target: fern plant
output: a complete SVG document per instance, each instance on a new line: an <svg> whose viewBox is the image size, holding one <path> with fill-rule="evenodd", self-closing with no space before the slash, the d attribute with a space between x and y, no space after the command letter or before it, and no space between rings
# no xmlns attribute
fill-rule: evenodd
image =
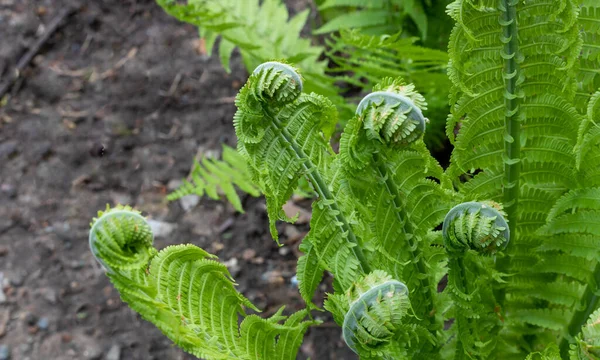
<svg viewBox="0 0 600 360"><path fill-rule="evenodd" d="M181 185L167 196L167 199L171 201L176 200L188 195L196 195L201 196L206 195L215 200L220 199L222 193L233 206L236 211L243 212L241 201L236 191L236 187L248 194L256 197L260 195L260 191L252 181L249 170L245 162L245 159L231 147L223 145L222 159L221 160L205 156L200 159L195 161L189 176L189 180L185 179Z"/></svg>
<svg viewBox="0 0 600 360"><path fill-rule="evenodd" d="M314 324L309 311L322 308L312 300L325 272L333 274L333 291L322 305L342 328L345 343L363 359L600 359L600 179L599 175L600 137L597 125L600 89L594 88L600 60L595 51L600 45L600 4L586 0L456 0L447 9L456 22L449 44L449 76L452 84L447 132L455 146L450 165L445 171L430 154L422 139L428 123L426 101L414 85L397 78L383 78L360 103L345 128L336 153L329 141L337 120L336 106L325 96L305 93L299 70L288 64L272 61L258 66L236 98L238 110L234 118L239 154L246 160L253 182L265 193L272 237L278 239L275 221L293 221L281 210L302 178L307 178L315 194L310 229L300 248L304 254L298 261L297 278L307 309L286 318L281 311L267 320L243 312L243 306L254 308L234 288L223 267L202 250L188 245L158 252L152 248L143 218L128 207L102 213L90 232L90 245L125 301L188 352L209 358L293 359L305 330ZM252 345L247 339L256 328L256 337Z"/></svg>

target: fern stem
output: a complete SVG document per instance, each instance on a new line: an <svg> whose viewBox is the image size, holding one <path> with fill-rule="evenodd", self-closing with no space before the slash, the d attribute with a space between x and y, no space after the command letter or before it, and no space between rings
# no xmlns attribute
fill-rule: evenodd
<svg viewBox="0 0 600 360"><path fill-rule="evenodd" d="M370 273L371 269L359 243L357 239L344 216L338 207L334 197L329 190L328 186L322 178L314 165L306 154L296 142L294 138L281 123L278 118L265 109L266 113L271 117L277 129L279 129L282 135L291 146L300 159L304 159L303 164L306 173L319 197L323 200L329 202L328 206L336 213L336 220L341 223L342 230L347 233L347 239L352 244L351 249L358 260L364 273Z"/></svg>
<svg viewBox="0 0 600 360"><path fill-rule="evenodd" d="M448 262L449 276L454 276L459 280L453 283L460 285L461 289L457 289L465 294L471 294L471 293L464 269L464 261L462 256L450 256ZM464 311L463 309L457 311L456 316L459 328L458 331L459 335L462 331L462 327L465 326L469 334L469 338L473 338L473 332L472 319L463 315ZM467 355L463 342L458 334L459 338L457 339L456 352L455 356L458 359L464 358L464 355ZM469 355L468 358L474 358Z"/></svg>
<svg viewBox="0 0 600 360"><path fill-rule="evenodd" d="M575 312L568 327L568 336L563 337L560 346L560 350L562 358L568 358L569 344L569 337L575 337L581 330L590 316L600 305L600 298L598 295L600 280L600 263L597 263L594 272L594 279L587 286L582 298L586 303L585 307Z"/></svg>
<svg viewBox="0 0 600 360"><path fill-rule="evenodd" d="M503 203L511 233L516 239L518 201L520 188L519 181L521 162L520 156L521 148L521 115L519 110L521 94L519 90L520 76L520 58L518 37L516 6L519 0L502 0L500 7L502 14L500 21L503 31L501 40L504 44L504 48L501 54L504 60L504 67L505 91L504 95L505 113L505 150L503 156L505 178L503 185ZM500 271L506 271L510 260L510 256L504 256L498 264ZM496 297L501 305L504 300L505 292L502 288ZM513 240L507 246L511 247ZM510 249L506 248L507 255Z"/></svg>
<svg viewBox="0 0 600 360"><path fill-rule="evenodd" d="M380 177L385 180L385 185L392 198L395 207L397 211L395 213L401 223L403 223L403 229L406 235L412 235L407 238L412 258L417 259L415 264L419 275L426 275L419 280L422 288L426 293L426 298L430 300L429 304L425 304L426 308L424 313L426 314L428 319L431 324L435 324L435 319L433 305L434 294L431 288L428 276L430 274L423 260L423 255L420 247L415 244L414 230L410 220L401 201L401 196L398 188L389 173L383 159L378 152L373 154L373 159Z"/></svg>

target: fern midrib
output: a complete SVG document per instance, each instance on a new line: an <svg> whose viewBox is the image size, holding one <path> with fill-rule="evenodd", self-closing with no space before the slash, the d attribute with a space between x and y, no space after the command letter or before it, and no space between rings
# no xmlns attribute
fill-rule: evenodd
<svg viewBox="0 0 600 360"><path fill-rule="evenodd" d="M473 292L469 288L469 282L467 281L464 269L465 264L463 258L460 256L454 256L452 254L449 258L448 269L454 269L454 276L458 277L461 289L457 289L465 294L469 295ZM458 322L463 321L466 327L470 337L474 337L473 330L473 320L469 317L463 315L463 311L457 311ZM466 350L460 337L457 338L456 354L457 358L461 358L461 355L467 355ZM479 359L479 357L475 357L471 354L468 354L468 358L473 359ZM459 330L460 332L460 325Z"/></svg>
<svg viewBox="0 0 600 360"><path fill-rule="evenodd" d="M327 185L320 175L317 169L310 159L296 142L293 136L286 129L275 115L265 108L265 111L272 120L281 135L284 139L289 144L300 159L304 160L302 165L306 173L320 198L321 199L330 203L326 205L338 214L334 217L341 223L342 230L347 233L347 240L352 244L351 249L361 265L363 272L370 274L371 270L367 260L356 237L338 206Z"/></svg>
<svg viewBox="0 0 600 360"><path fill-rule="evenodd" d="M502 0L500 7L503 16L500 21L503 31L500 39L504 44L504 49L501 55L504 59L505 66L503 76L505 80L505 92L504 96L505 116L504 166L503 201L511 234L517 238L517 213L520 187L519 180L521 165L520 152L521 130L519 106L520 102L518 84L520 70L518 61L519 49L516 6L519 0ZM498 261L499 271L506 272L510 262L510 257L506 255ZM505 288L500 288L497 294L497 300L502 306L505 296ZM510 241L505 251L507 255L515 241Z"/></svg>
<svg viewBox="0 0 600 360"><path fill-rule="evenodd" d="M414 238L415 238L413 227L404 206L401 202L400 192L389 173L383 159L379 153L375 152L373 155L373 160L380 177L384 179L386 188L392 199L394 206L397 210L395 213L400 223L403 223L403 229L406 235L411 235L406 237L410 248L411 255L414 259L418 259L416 263L417 272L422 275L428 275L429 271L423 260L423 255L419 246L415 246ZM431 324L435 324L435 316L430 316L433 312L433 300L435 295L431 289L430 283L428 277L424 277L419 280L421 287L427 291L427 298L430 299L426 313ZM429 331L435 331L430 328Z"/></svg>

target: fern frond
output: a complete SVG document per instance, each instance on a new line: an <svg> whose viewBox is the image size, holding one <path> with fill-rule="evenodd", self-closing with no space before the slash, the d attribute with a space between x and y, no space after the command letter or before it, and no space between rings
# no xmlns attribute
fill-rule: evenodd
<svg viewBox="0 0 600 360"><path fill-rule="evenodd" d="M526 0L522 1L500 0L454 1L447 10L457 23L451 35L449 48L450 62L448 70L453 86L451 93L451 113L445 131L455 146L448 175L466 178L466 183L456 182L463 196L487 198L504 203L512 238L503 258L498 259L495 270L512 275L506 278L507 284L495 284L495 291L509 330L501 332L501 336L531 334L528 344L540 344L550 338L571 335L572 318L580 317L573 309L586 306L575 295L588 299L588 281L596 275L597 251L588 249L596 244L597 223L593 200L584 200L594 191L573 189L589 189L597 180L594 165L596 150L586 145L594 142L590 124L582 115L587 91L594 77L580 71L587 66L585 62L595 58L591 50L597 38L594 34L596 13L586 8L598 6L593 2L586 2L580 9L577 1ZM507 354L527 349L516 350L502 344L498 351ZM580 209L576 205L578 196L589 209Z"/></svg>
<svg viewBox="0 0 600 360"><path fill-rule="evenodd" d="M118 207L99 213L99 218L94 220L90 234L90 245L93 252L107 269L107 274L125 302L145 319L153 323L168 337L184 350L198 357L209 359L295 359L303 336L307 329L319 321L302 321L309 314L304 310L287 317L278 312L269 319L263 319L255 315L246 316L245 307L259 311L249 300L236 291L234 282L225 265L215 261L216 257L193 245L180 245L170 246L159 252L152 247L152 234L146 221L138 212L126 207Z"/></svg>
<svg viewBox="0 0 600 360"><path fill-rule="evenodd" d="M306 90L333 97L337 97L337 91L333 85L334 79L325 76L326 62L318 60L324 49L321 47L312 45L310 40L301 37L300 33L306 22L309 14L308 10L303 11L290 18L286 6L279 0L243 0L188 0L181 2L174 0L157 0L158 4L171 16L199 27L201 36L206 39L207 51L211 50L216 40L220 37L219 54L225 68L229 71L229 63L232 51L238 46L245 66L250 71L260 64L273 59L281 59L298 64L304 75Z"/></svg>
<svg viewBox="0 0 600 360"><path fill-rule="evenodd" d="M275 224L277 220L289 220L283 215L282 207L297 186L299 177L306 176L318 197L314 203L310 231L303 241L311 244L303 247L308 251L299 266L298 271L311 270L305 273L299 273L298 277L310 281L301 286L304 300L310 305L312 294L322 275L323 269L331 270L336 264L336 255L348 247L350 256L344 259L347 272L336 273L336 281L347 289L361 272L368 271L369 267L355 234L347 219L347 214L341 204L343 200L336 192L336 185L331 183L331 171L333 160L333 151L327 141L333 130L337 117L335 107L326 99L314 94L308 95L301 93L302 86L294 72L287 64L269 63L255 71L241 91L236 101L238 108L234 123L239 140L238 147L253 169L254 177L266 196L272 236L276 241L278 236ZM308 265L317 264L317 268L308 269Z"/></svg>
<svg viewBox="0 0 600 360"><path fill-rule="evenodd" d="M194 194L200 196L206 195L215 200L219 199L222 192L237 211L243 212L241 201L236 191L234 186L236 186L244 192L256 197L260 195L260 191L252 181L250 172L244 158L234 149L223 144L222 160L218 160L210 157L204 157L199 161L196 160L189 176L189 180L185 179L179 187L167 196L167 199L171 201L176 200L188 195Z"/></svg>

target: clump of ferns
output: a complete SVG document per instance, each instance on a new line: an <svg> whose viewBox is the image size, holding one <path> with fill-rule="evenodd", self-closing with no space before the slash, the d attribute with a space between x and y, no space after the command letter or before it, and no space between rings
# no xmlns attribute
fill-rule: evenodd
<svg viewBox="0 0 600 360"><path fill-rule="evenodd" d="M277 241L276 220L293 221L282 212L282 205L289 199L302 176L307 178L315 194L310 231L299 246L304 254L298 261L298 288L308 308L286 317L281 310L268 319L246 314L244 308L259 310L237 291L226 268L203 250L190 245L168 248L158 253L147 239L147 231L138 214L125 215L132 210L118 208L119 222L100 226L103 215L93 226L90 236L93 252L109 270L108 274L125 301L187 351L206 358L294 359L307 327L319 323L309 317L310 310L320 308L311 301L325 272L333 273L333 294L329 294L324 306L343 329L344 341L363 359L439 358L491 358L502 344L504 351L521 354L523 343L508 344L507 340L521 335L506 326L520 321L514 310L506 310L500 305L508 275L498 265L507 255L502 253L511 239L508 217L499 203L491 201L468 202L452 207L467 195L456 193L448 176L426 150L421 139L427 122L421 111L427 105L413 87L397 79L386 79L362 100L341 137L339 153L335 153L328 142L336 123L336 108L323 96L302 93L302 80L293 66L273 61L258 67L236 98L238 109L234 119L240 154L247 160L252 179L266 196L271 233ZM553 210L548 227L539 230L556 236L563 229L557 224L577 216L577 210L592 216L597 205L587 200L598 195L596 190L570 192ZM591 316L587 327L579 334L579 317L590 315L584 311L572 319L578 335L565 341L572 357L595 353L597 345L597 314ZM435 287L447 272L449 282L442 294ZM557 357L558 346L554 343L543 351ZM454 324L445 332L444 321L454 319ZM557 336L543 334L541 338L555 340ZM525 348L533 356L539 348ZM586 207L576 207L578 198ZM432 230L441 224L441 231Z"/></svg>

